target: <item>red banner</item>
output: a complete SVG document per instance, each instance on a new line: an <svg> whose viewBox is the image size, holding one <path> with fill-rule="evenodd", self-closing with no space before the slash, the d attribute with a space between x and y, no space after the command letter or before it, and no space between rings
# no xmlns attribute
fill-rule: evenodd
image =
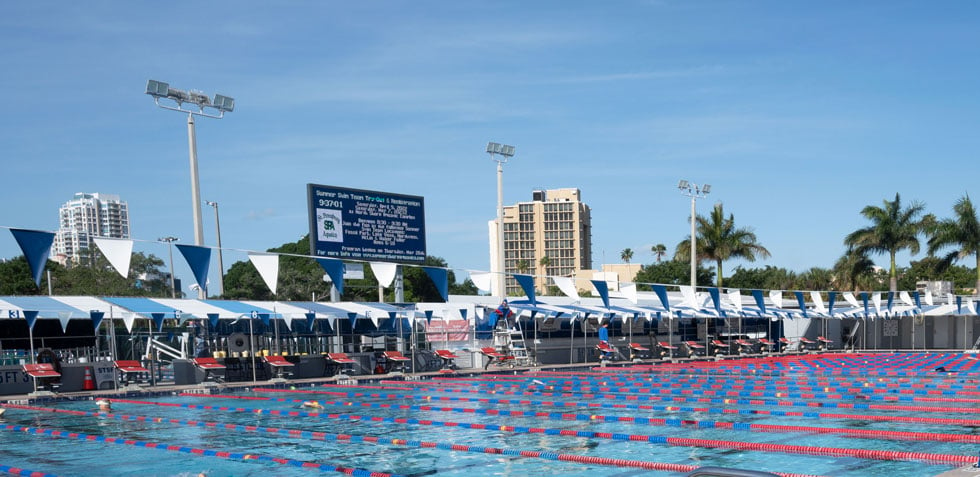
<svg viewBox="0 0 980 477"><path fill-rule="evenodd" d="M432 342L461 341L467 341L470 337L469 322L462 320L454 320L447 322L440 319L433 319L426 327L427 341Z"/></svg>

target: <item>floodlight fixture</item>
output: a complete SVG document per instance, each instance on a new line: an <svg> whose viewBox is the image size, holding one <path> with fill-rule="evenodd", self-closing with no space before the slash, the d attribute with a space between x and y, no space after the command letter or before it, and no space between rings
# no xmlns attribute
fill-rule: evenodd
<svg viewBox="0 0 980 477"><path fill-rule="evenodd" d="M510 145L505 145L493 142L489 142L487 145L486 152L492 155L497 154L508 158L514 156L516 148Z"/></svg>
<svg viewBox="0 0 980 477"><path fill-rule="evenodd" d="M185 91L170 87L168 83L154 80L148 80L146 88L146 94L151 95L159 107L191 114L221 119L225 112L230 112L234 110L234 99L220 94L215 94L213 100L200 91L192 90ZM185 108L185 104L196 106L196 110ZM177 106L161 102L161 100L170 100ZM211 109L217 110L217 114L207 111Z"/></svg>
<svg viewBox="0 0 980 477"><path fill-rule="evenodd" d="M701 188L701 190L702 194L706 194L710 193L711 187L711 185L709 184L704 184Z"/></svg>
<svg viewBox="0 0 980 477"><path fill-rule="evenodd" d="M680 180L678 184L678 188L683 190L684 189L689 189L689 185L690 187L689 181L685 180Z"/></svg>

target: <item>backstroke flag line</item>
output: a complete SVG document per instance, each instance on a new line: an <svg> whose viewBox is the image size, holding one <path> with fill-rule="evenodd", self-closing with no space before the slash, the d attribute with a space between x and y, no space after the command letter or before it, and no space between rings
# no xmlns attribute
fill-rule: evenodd
<svg viewBox="0 0 980 477"><path fill-rule="evenodd" d="M128 239L117 239L98 237L92 238L99 249L114 268L123 278L128 278L129 271L132 255L133 245L133 241Z"/></svg>

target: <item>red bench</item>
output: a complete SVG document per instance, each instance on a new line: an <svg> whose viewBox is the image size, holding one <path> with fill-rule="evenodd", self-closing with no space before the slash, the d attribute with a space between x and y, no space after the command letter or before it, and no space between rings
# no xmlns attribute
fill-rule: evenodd
<svg viewBox="0 0 980 477"><path fill-rule="evenodd" d="M443 364L443 371L451 371L457 367L453 361L459 357L449 350L442 349L438 349L434 351L437 356L442 360Z"/></svg>

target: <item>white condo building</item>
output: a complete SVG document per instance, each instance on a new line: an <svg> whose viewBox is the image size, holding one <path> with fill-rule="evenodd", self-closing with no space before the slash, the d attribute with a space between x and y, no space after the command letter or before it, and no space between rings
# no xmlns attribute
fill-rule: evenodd
<svg viewBox="0 0 980 477"><path fill-rule="evenodd" d="M88 251L96 244L91 240L95 237L120 238L130 238L130 224L128 206L118 195L94 193L76 193L73 198L59 208L59 229L54 240L53 259L63 264L70 262L77 263L88 256Z"/></svg>

